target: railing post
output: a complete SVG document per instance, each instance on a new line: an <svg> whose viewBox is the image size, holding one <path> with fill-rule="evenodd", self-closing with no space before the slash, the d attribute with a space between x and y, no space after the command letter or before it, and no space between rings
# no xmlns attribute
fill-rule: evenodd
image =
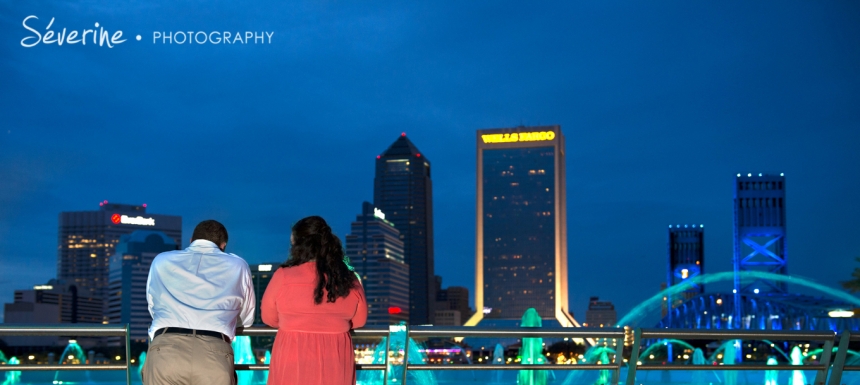
<svg viewBox="0 0 860 385"><path fill-rule="evenodd" d="M641 328L636 328L634 332L634 340L631 352L631 356L628 362L627 385L635 385L635 379L639 358L641 342L641 338L642 332Z"/></svg>
<svg viewBox="0 0 860 385"><path fill-rule="evenodd" d="M814 381L814 385L824 385L826 382L829 369L830 361L831 356L833 347L833 341L832 339L825 342L820 361L819 360L820 364L824 366L824 368L817 371L816 377Z"/></svg>
<svg viewBox="0 0 860 385"><path fill-rule="evenodd" d="M406 385L407 381L408 369L408 362L409 354L408 356L409 348L409 325L403 325L404 331L404 343L403 366L403 374L402 385Z"/></svg>
<svg viewBox="0 0 860 385"><path fill-rule="evenodd" d="M620 374L621 366L623 363L624 338L620 337L615 339L616 350L615 361L616 367L614 370L613 384L616 385L621 384L622 382Z"/></svg>
<svg viewBox="0 0 860 385"><path fill-rule="evenodd" d="M390 373L389 369L389 358L390 350L392 335L392 329L389 325L389 334L386 339L385 354L384 362L385 368L383 371L383 385L387 385L388 381L388 377Z"/></svg>
<svg viewBox="0 0 860 385"><path fill-rule="evenodd" d="M131 368L130 364L131 360L130 347L130 324L125 324L125 335L126 357L126 384L131 385Z"/></svg>
<svg viewBox="0 0 860 385"><path fill-rule="evenodd" d="M846 330L841 335L835 358L830 375L829 385L840 385L842 375L847 355L851 334L850 330Z"/></svg>

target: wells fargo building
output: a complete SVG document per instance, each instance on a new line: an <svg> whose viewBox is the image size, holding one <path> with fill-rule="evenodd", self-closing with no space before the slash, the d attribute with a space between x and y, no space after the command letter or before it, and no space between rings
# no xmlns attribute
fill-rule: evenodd
<svg viewBox="0 0 860 385"><path fill-rule="evenodd" d="M483 319L519 319L528 308L535 308L543 319L555 319L563 326L574 326L576 322L570 314L568 305L565 159L565 145L560 126L542 126L478 130L477 135L476 293L475 302L477 311L466 325L475 325Z"/></svg>

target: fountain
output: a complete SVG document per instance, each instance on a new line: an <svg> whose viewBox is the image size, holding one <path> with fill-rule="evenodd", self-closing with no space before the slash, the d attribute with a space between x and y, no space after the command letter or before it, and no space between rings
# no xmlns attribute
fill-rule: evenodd
<svg viewBox="0 0 860 385"><path fill-rule="evenodd" d="M618 327L628 326L632 327L637 326L639 322L649 314L662 309L664 297L672 298L690 289L695 285L703 285L721 281L733 281L736 275L733 271L705 274L693 277L679 284L671 286L661 291L635 307L617 322ZM755 271L742 271L737 274L742 279L760 279L781 282L806 287L821 292L850 304L860 307L860 299L847 293L801 278L778 274Z"/></svg>
<svg viewBox="0 0 860 385"><path fill-rule="evenodd" d="M739 340L730 340L725 343L725 348L723 354L723 365L735 365L741 341ZM728 370L725 371L723 383L727 385L737 385L737 375L736 371Z"/></svg>
<svg viewBox="0 0 860 385"><path fill-rule="evenodd" d="M1 350L0 353L0 364L4 364L8 363L7 357L5 355Z"/></svg>
<svg viewBox="0 0 860 385"><path fill-rule="evenodd" d="M406 342L406 328L405 323L401 322L400 327L392 326L397 330L390 333L391 338L390 343L386 338L382 338L374 351L372 364L385 364L385 354L386 344L389 348L389 372L388 384L394 384L403 383L403 372L402 367L404 354L408 354L408 364L427 364L427 355L421 351L421 347L410 337ZM437 385L435 375L430 371L408 371L409 384L426 385ZM378 385L383 383L384 372L379 370L367 370L358 373L358 384L369 385Z"/></svg>
<svg viewBox="0 0 860 385"><path fill-rule="evenodd" d="M522 365L546 364L546 360L543 354L543 338L523 338L521 348L519 353ZM522 385L545 385L547 382L547 371L543 370L520 370L517 379L517 384ZM535 308L528 308L524 314L521 321L521 327L542 327L541 319Z"/></svg>
<svg viewBox="0 0 860 385"><path fill-rule="evenodd" d="M492 365L505 365L504 349L501 344L496 344L496 345L493 351L493 356ZM495 371L495 379L494 383L502 383L502 377L503 371Z"/></svg>
<svg viewBox="0 0 860 385"><path fill-rule="evenodd" d="M651 345L647 348L640 354L641 360L648 359L653 359L649 357L653 351L662 347L667 347L667 353L669 344L677 344L681 345L685 348L690 350L694 350L695 348L687 342L675 339L662 339L664 340L659 340ZM671 357L667 357L667 361L672 362Z"/></svg>
<svg viewBox="0 0 860 385"><path fill-rule="evenodd" d="M802 370L794 370L790 381L790 385L806 385L806 379L804 374ZM803 365L803 356L799 347L797 346L792 348L790 355L792 365Z"/></svg>
<svg viewBox="0 0 860 385"><path fill-rule="evenodd" d="M140 378L146 359L146 350L139 355L137 373Z"/></svg>
<svg viewBox="0 0 860 385"><path fill-rule="evenodd" d="M76 340L71 339L68 344L59 357L60 364L65 365L70 364L74 365L86 363L86 355L82 348L77 344ZM74 382L84 382L86 383L91 382L90 375L90 371L56 371L54 377L54 384Z"/></svg>
<svg viewBox="0 0 860 385"><path fill-rule="evenodd" d="M252 350L251 345L250 337L246 336L236 336L231 344L234 352L234 364L256 364L256 359ZM238 381L238 385L252 385L254 372L252 371L243 370L237 371Z"/></svg>
<svg viewBox="0 0 860 385"><path fill-rule="evenodd" d="M777 385L778 377L778 371L774 370L766 370L765 373L765 385ZM773 356L769 356L767 360L767 365L777 365L777 359Z"/></svg>
<svg viewBox="0 0 860 385"><path fill-rule="evenodd" d="M699 348L695 348L695 349L691 358L691 362L693 365L704 366L706 362L703 351ZM692 376L691 383L697 385L707 385L707 381L705 380L706 374L704 371L698 370L692 372Z"/></svg>
<svg viewBox="0 0 860 385"><path fill-rule="evenodd" d="M5 376L5 380L1 385L16 385L20 383L21 371L8 371ZM4 362L9 365L19 365L20 363L17 358L13 356ZM0 358L3 358L5 360L5 356L2 356L2 353L0 353Z"/></svg>

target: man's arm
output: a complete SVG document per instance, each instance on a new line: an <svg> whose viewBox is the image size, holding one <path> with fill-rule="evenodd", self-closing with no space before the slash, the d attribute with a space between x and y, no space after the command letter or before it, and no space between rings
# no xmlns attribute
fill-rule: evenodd
<svg viewBox="0 0 860 385"><path fill-rule="evenodd" d="M239 316L242 324L245 327L249 327L253 325L254 321L254 315L256 307L256 298L253 286L249 267L245 265L242 279L242 283L244 295L244 299L242 309Z"/></svg>

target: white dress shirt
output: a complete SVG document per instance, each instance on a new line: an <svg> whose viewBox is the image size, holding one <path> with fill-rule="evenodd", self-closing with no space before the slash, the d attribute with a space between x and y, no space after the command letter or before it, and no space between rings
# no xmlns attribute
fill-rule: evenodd
<svg viewBox="0 0 860 385"><path fill-rule="evenodd" d="M147 299L149 311L153 319L149 332L150 339L154 338L155 331L165 327L172 327L220 332L233 339L238 317L246 328L254 323L255 295L251 279L250 269L246 261L237 255L223 252L212 242L205 240L195 240L185 250L164 252L158 255L152 262L147 283Z"/></svg>

